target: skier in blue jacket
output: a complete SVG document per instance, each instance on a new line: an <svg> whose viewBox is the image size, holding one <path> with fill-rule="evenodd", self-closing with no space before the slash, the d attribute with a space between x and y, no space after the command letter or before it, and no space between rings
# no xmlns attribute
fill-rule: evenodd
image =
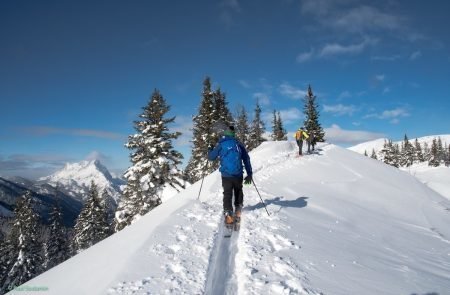
<svg viewBox="0 0 450 295"><path fill-rule="evenodd" d="M220 160L220 170L222 177L222 185L224 190L223 197L223 206L225 218L225 223L230 224L234 222L233 214L232 197L234 192L235 217L240 219L243 202L243 168L242 161L244 164L247 175L245 178L245 184L250 184L252 181L252 169L249 156L244 146L235 137L235 131L234 126L229 126L227 130L225 130L216 147L209 147L208 160L215 161L219 156Z"/></svg>

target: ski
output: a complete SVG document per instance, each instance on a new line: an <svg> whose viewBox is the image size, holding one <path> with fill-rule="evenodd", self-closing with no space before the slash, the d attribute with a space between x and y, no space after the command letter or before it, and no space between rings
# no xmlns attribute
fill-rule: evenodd
<svg viewBox="0 0 450 295"><path fill-rule="evenodd" d="M225 224L224 235L225 238L229 238L231 237L233 232L233 228L234 224Z"/></svg>
<svg viewBox="0 0 450 295"><path fill-rule="evenodd" d="M240 223L241 219L240 217L235 217L234 224L233 223L234 231L239 231L240 227Z"/></svg>

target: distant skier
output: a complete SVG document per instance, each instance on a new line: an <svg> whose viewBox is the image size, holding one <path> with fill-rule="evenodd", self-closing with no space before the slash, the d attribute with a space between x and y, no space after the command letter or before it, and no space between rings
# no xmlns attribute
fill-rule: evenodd
<svg viewBox="0 0 450 295"><path fill-rule="evenodd" d="M234 221L234 216L240 218L243 205L243 179L247 185L252 182L252 170L250 158L244 146L235 137L235 131L234 126L230 126L223 132L223 136L221 137L217 146L209 148L208 156L208 160L213 161L220 157L220 171L222 176L223 196L223 206L225 221L226 224L232 224ZM234 195L235 214L233 216L233 210L232 201L233 191ZM247 176L243 178L243 168L242 161L244 164Z"/></svg>
<svg viewBox="0 0 450 295"><path fill-rule="evenodd" d="M307 140L309 137L309 136L306 131L306 128L299 128L294 135L294 137L296 140L297 144L299 148L299 155L302 155L303 140ZM309 147L309 141L308 143L308 149ZM309 150L308 151L309 153Z"/></svg>

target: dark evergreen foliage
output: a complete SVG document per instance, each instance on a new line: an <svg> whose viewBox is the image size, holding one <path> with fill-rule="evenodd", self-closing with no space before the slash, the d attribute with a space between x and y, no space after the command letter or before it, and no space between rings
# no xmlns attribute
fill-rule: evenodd
<svg viewBox="0 0 450 295"><path fill-rule="evenodd" d="M254 117L251 124L250 128L249 143L249 147L248 145L249 150L252 150L257 147L263 142L265 141L264 137L263 137L265 130L265 125L261 118L261 113L262 111L258 101L257 101L255 109Z"/></svg>
<svg viewBox="0 0 450 295"><path fill-rule="evenodd" d="M182 171L176 167L181 164L182 155L173 148L172 141L178 138L180 134L179 132L169 132L168 125L174 122L175 117L166 118L170 108L159 91L155 89L147 105L143 108L143 112L140 116L141 120L134 122L134 126L137 133L128 137L128 141L126 147L132 151L130 155L132 166L128 168L124 175L127 181L127 185L123 191L123 195L116 211L115 229L120 230L131 223L136 219L150 211L161 203L160 194L164 187L169 185L177 189L185 187L182 181L183 176Z"/></svg>
<svg viewBox="0 0 450 295"><path fill-rule="evenodd" d="M325 133L319 121L319 116L318 105L316 101L316 97L313 92L310 84L308 87L308 92L305 98L304 111L305 117L304 126L306 130L310 137L309 139L312 145L313 151L317 142L325 142Z"/></svg>
<svg viewBox="0 0 450 295"><path fill-rule="evenodd" d="M61 263L70 258L70 245L68 237L67 230L63 225L63 215L61 211L61 207L57 203L53 208L52 212L50 214L50 230L48 238L45 244L45 269L49 269Z"/></svg>
<svg viewBox="0 0 450 295"><path fill-rule="evenodd" d="M41 255L42 249L42 244L39 238L38 230L39 222L37 214L33 211L31 193L27 192L17 203L14 211L15 217L11 232L5 242L1 245L2 259L1 257L2 264L1 283L0 287L2 292L6 291L22 284L40 274L43 270L42 264L43 260Z"/></svg>
<svg viewBox="0 0 450 295"><path fill-rule="evenodd" d="M248 149L249 145L250 137L249 139L250 131L250 127L248 123L248 115L244 107L243 106L239 106L237 111L235 123L236 138Z"/></svg>
<svg viewBox="0 0 450 295"><path fill-rule="evenodd" d="M275 110L273 112L272 130L272 134L271 136L273 141L282 141L287 140L287 132L284 128L282 120L280 113Z"/></svg>

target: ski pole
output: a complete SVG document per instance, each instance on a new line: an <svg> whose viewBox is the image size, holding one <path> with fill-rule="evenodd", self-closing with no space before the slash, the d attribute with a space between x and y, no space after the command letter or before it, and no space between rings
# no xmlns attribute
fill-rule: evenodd
<svg viewBox="0 0 450 295"><path fill-rule="evenodd" d="M263 204L268 215L269 216L270 216L269 211L268 213L267 207L258 190L254 181L253 179L252 181L257 192L261 200L261 201Z"/></svg>
<svg viewBox="0 0 450 295"><path fill-rule="evenodd" d="M197 200L199 200L202 189L203 184L205 176L205 171L204 169L201 183L200 189L199 191ZM209 163L207 161L205 169L207 168Z"/></svg>

